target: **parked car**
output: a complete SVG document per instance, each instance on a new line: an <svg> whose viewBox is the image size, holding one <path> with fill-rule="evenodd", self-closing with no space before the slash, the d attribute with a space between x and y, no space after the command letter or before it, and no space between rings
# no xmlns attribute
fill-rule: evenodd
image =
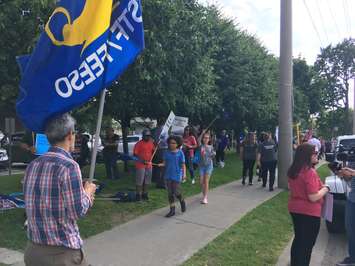
<svg viewBox="0 0 355 266"><path fill-rule="evenodd" d="M340 178L333 172L331 176L326 177L325 182L327 186L329 186L331 192L334 198L333 207L333 217L332 222L327 221L326 226L329 233L341 233L345 232L345 209L346 201L350 187L347 182ZM331 163L342 164L350 167L355 169L355 135L345 135L337 137L337 140L335 150L333 153L326 153L326 160Z"/></svg>
<svg viewBox="0 0 355 266"><path fill-rule="evenodd" d="M142 136L140 135L128 135L127 137L128 147L128 151L129 155L133 155L133 153L134 147L137 142L141 140ZM119 141L118 148L118 153L124 153L123 150L123 140L122 137Z"/></svg>

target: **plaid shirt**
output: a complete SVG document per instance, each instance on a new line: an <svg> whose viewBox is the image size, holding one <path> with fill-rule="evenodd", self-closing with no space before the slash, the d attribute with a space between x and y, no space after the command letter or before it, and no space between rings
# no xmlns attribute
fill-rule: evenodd
<svg viewBox="0 0 355 266"><path fill-rule="evenodd" d="M37 244L56 246L62 246L74 249L80 249L83 243L78 230L77 220L85 215L92 203L90 197L84 190L82 183L81 172L78 164L74 161L69 153L62 149L57 147L51 147L50 151L30 163L26 170L24 181L24 194L26 205L26 213L28 221L28 231L27 233L29 240Z"/></svg>

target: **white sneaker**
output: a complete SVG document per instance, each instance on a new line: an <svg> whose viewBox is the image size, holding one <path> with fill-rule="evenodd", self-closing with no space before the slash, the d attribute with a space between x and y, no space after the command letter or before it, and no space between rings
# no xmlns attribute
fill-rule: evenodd
<svg viewBox="0 0 355 266"><path fill-rule="evenodd" d="M194 184L195 184L195 179L192 179L191 183Z"/></svg>
<svg viewBox="0 0 355 266"><path fill-rule="evenodd" d="M201 202L201 204L208 204L207 196L206 198L205 196Z"/></svg>
<svg viewBox="0 0 355 266"><path fill-rule="evenodd" d="M185 183L186 181L186 179L184 179L183 178L182 183Z"/></svg>
<svg viewBox="0 0 355 266"><path fill-rule="evenodd" d="M223 162L221 162L221 168L224 168L225 167L225 163Z"/></svg>

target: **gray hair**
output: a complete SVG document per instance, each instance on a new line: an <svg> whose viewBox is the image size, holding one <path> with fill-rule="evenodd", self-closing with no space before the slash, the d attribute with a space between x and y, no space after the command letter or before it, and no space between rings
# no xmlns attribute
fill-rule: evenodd
<svg viewBox="0 0 355 266"><path fill-rule="evenodd" d="M55 117L51 119L46 123L45 132L46 135L50 144L54 145L63 141L67 135L75 130L75 125L76 121L75 120L72 116L67 113L63 114Z"/></svg>

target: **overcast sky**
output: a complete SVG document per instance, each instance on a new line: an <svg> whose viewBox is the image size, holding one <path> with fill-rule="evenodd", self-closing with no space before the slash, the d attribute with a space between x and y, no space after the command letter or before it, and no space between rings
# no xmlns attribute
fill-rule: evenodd
<svg viewBox="0 0 355 266"><path fill-rule="evenodd" d="M320 47L325 47L331 43L334 45L346 38L355 36L355 0L293 0L293 54L296 58L300 55L306 59L309 64L313 64L320 51ZM280 0L198 0L202 3L215 4L220 7L224 14L229 17L234 19L240 27L257 36L268 50L279 57Z"/></svg>

